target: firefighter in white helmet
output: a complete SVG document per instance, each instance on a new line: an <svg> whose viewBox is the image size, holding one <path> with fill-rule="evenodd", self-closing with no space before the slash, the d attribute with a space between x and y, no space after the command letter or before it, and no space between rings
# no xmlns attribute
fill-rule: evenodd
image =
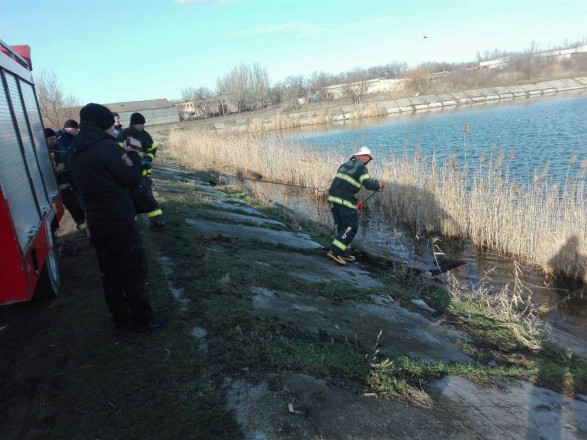
<svg viewBox="0 0 587 440"><path fill-rule="evenodd" d="M328 201L331 205L335 224L337 229L337 233L326 255L342 266L349 262L353 262L356 258L351 254L350 245L358 230L358 209L362 208L358 202L356 195L362 186L371 191L381 190L385 187L385 183L374 179L370 177L366 166L373 159L370 149L364 146L351 157L349 161L340 166L329 190Z"/></svg>

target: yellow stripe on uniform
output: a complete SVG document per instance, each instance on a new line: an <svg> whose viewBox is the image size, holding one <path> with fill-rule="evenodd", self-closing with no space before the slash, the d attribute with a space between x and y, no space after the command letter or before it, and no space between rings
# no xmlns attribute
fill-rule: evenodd
<svg viewBox="0 0 587 440"><path fill-rule="evenodd" d="M349 247L343 243L338 240L334 239L332 243L335 246L343 251L347 251L345 250Z"/></svg>
<svg viewBox="0 0 587 440"><path fill-rule="evenodd" d="M147 214L147 215L149 218L154 217L161 215L162 215L162 211L161 209L157 209L157 210L152 211Z"/></svg>
<svg viewBox="0 0 587 440"><path fill-rule="evenodd" d="M370 178L369 174L365 174L361 176L360 177L360 181L361 183L365 180Z"/></svg>
<svg viewBox="0 0 587 440"><path fill-rule="evenodd" d="M336 177L341 179L345 181L358 188L360 188L362 184L353 178L345 174L341 173L337 173L336 176Z"/></svg>
<svg viewBox="0 0 587 440"><path fill-rule="evenodd" d="M333 196L329 196L327 200L329 202L339 204L352 209L357 209L357 206L350 202L341 198Z"/></svg>

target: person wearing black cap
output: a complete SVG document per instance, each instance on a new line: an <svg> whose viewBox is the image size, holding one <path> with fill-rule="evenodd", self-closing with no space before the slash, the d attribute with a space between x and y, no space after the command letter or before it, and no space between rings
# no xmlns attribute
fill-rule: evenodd
<svg viewBox="0 0 587 440"><path fill-rule="evenodd" d="M56 141L53 147L53 155L54 167L57 180L62 197L63 204L68 211L75 222L78 230L87 233L87 227L83 208L80 203L78 196L72 188L70 176L65 166L65 161L67 153L73 144L74 139L78 131L79 127L78 123L72 119L67 119L63 125L63 129L56 132Z"/></svg>
<svg viewBox="0 0 587 440"><path fill-rule="evenodd" d="M114 129L113 136L117 139L119 134L122 129L122 125L120 117L118 113L116 112L112 112L112 117L113 115L115 123L114 125Z"/></svg>
<svg viewBox="0 0 587 440"><path fill-rule="evenodd" d="M56 133L53 129L49 128L45 128L44 131L45 136L50 152L53 150L56 143L57 138Z"/></svg>
<svg viewBox="0 0 587 440"><path fill-rule="evenodd" d="M142 160L139 154L140 143L133 138L121 148L112 136L114 119L109 109L99 104L89 103L80 110L80 130L68 155L67 160L73 183L80 194L85 207L87 220L103 279L104 295L116 328L123 329L132 321L140 333L160 328L167 323L167 318L153 315L146 285L147 265L142 240L135 224L136 213L130 193L130 188L139 184L142 176Z"/></svg>
<svg viewBox="0 0 587 440"><path fill-rule="evenodd" d="M157 152L157 147L149 133L144 128L146 120L142 114L138 113L133 113L130 118L130 126L119 133L118 138L119 145L123 145L124 141L129 137L139 140L141 144L143 175L141 183L132 189L133 199L138 213L146 213L153 227L160 229L164 227L165 223L162 216L162 211L153 195L151 175L152 171L152 162Z"/></svg>
<svg viewBox="0 0 587 440"><path fill-rule="evenodd" d="M78 123L74 119L69 119L65 121L62 129L57 131L56 134L57 138L55 160L54 158L56 164L63 164L65 160L66 153L73 143L74 138L78 131L79 127Z"/></svg>

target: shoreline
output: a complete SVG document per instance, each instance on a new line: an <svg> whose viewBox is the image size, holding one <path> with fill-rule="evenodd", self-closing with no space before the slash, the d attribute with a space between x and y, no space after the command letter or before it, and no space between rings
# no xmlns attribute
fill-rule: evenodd
<svg viewBox="0 0 587 440"><path fill-rule="evenodd" d="M347 121L374 117L412 115L416 113L455 109L484 104L495 104L531 98L552 97L562 93L587 91L587 77L573 78L538 82L519 85L488 87L445 93L424 95L395 99L390 99L360 104L336 105L315 109L285 113L278 110L267 111L260 115L254 112L233 114L226 117L219 117L208 120L185 121L169 126L170 129L186 129L203 128L211 131L240 130L252 129L266 131L295 128L316 125L327 125L343 123Z"/></svg>

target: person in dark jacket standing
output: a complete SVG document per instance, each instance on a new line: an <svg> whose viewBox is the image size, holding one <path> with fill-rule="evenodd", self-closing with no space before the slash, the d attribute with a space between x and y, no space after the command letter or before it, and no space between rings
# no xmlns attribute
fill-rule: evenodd
<svg viewBox="0 0 587 440"><path fill-rule="evenodd" d="M165 225L162 215L162 211L153 195L151 175L152 171L152 162L157 152L157 147L149 133L144 128L146 121L143 115L139 113L132 113L130 119L130 126L119 133L117 138L120 145L122 146L127 138L131 137L140 141L141 145L142 161L142 179L139 185L135 186L132 190L132 196L138 213L146 213L153 227L162 229Z"/></svg>
<svg viewBox="0 0 587 440"><path fill-rule="evenodd" d="M71 178L65 166L66 155L71 147L79 129L78 123L72 119L68 119L64 124L63 129L59 130L55 133L56 141L50 148L53 153L54 170L61 194L63 203L65 207L69 212L76 224L77 229L83 232L86 232L87 225L85 221L85 214L80 202L78 196L71 186Z"/></svg>
<svg viewBox="0 0 587 440"><path fill-rule="evenodd" d="M373 158L368 147L361 147L357 153L353 154L349 161L340 166L329 190L328 202L331 204L333 216L337 229L337 234L330 246L327 256L339 264L344 265L357 259L350 253L350 245L358 230L358 209L362 208L358 202L356 195L362 186L371 191L381 190L386 187L384 182L380 182L370 177L366 166Z"/></svg>
<svg viewBox="0 0 587 440"><path fill-rule="evenodd" d="M159 328L166 324L167 318L154 316L152 310L145 283L147 272L147 266L142 240L136 228L134 219L136 214L129 190L141 181L142 163L139 153L140 143L133 139L121 149L112 136L114 119L109 109L99 104L89 103L80 110L80 131L76 137L67 159L72 180L81 197L85 207L87 220L103 279L103 286L106 302L112 315L112 320L118 329L126 328L131 319L139 331L143 332Z"/></svg>

